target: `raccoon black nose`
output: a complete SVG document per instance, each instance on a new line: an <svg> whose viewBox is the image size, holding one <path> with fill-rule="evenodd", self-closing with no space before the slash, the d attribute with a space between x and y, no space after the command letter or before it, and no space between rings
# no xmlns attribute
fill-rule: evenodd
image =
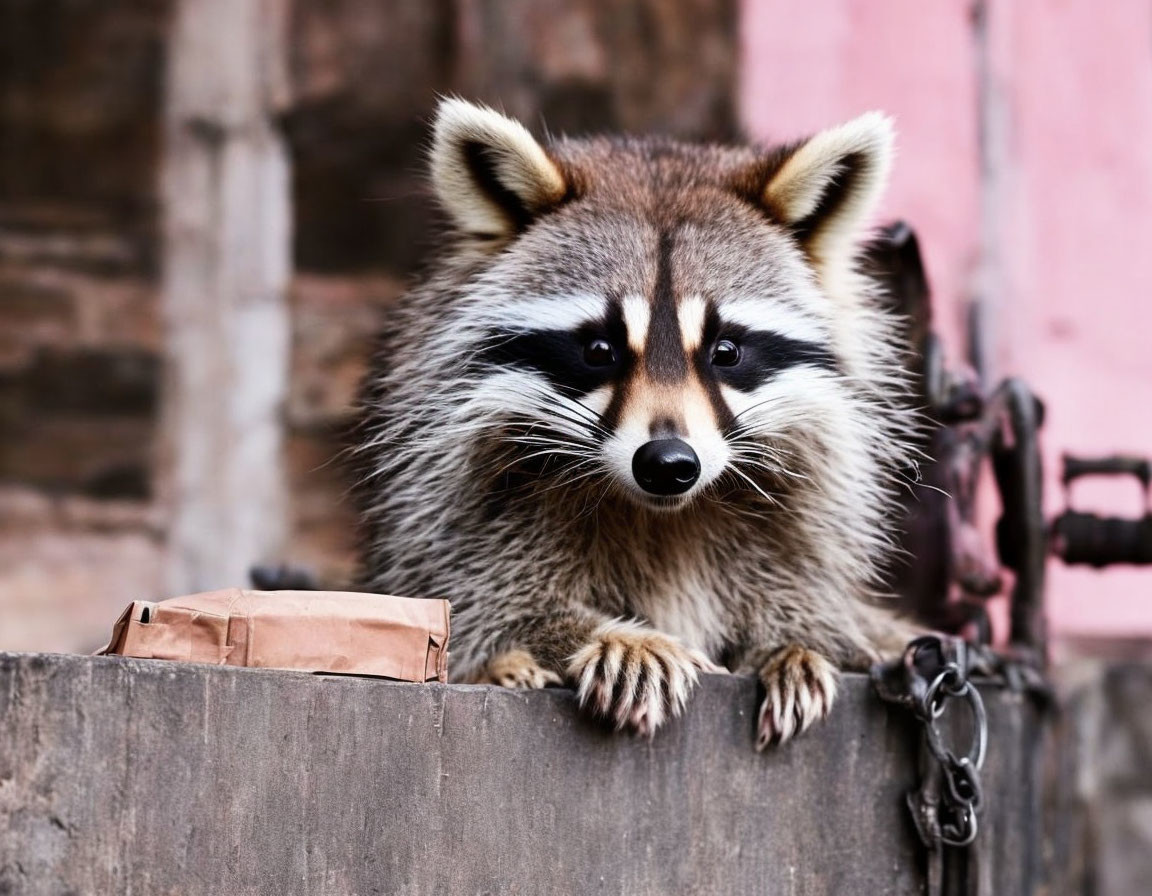
<svg viewBox="0 0 1152 896"><path fill-rule="evenodd" d="M666 496L681 494L689 490L699 477L700 471L699 459L690 445L679 439L658 439L647 442L638 449L633 457L632 468L635 479L644 490L655 495Z"/></svg>

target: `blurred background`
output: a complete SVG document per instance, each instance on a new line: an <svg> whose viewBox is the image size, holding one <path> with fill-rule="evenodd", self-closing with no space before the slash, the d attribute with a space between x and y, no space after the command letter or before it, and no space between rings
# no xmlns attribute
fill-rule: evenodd
<svg viewBox="0 0 1152 896"><path fill-rule="evenodd" d="M977 341L989 380L1018 373L1046 400L1050 512L1064 504L1055 476L1060 452L1152 451L1152 305L1152 4L1140 0L951 0L811 0L802 6L777 0L396 0L0 0L0 649L92 649L127 601L240 583L254 561L289 559L336 583L349 579L354 547L347 483L335 458L371 340L389 305L434 245L422 155L435 97L446 92L484 100L553 133L620 130L706 139L788 140L875 107L893 114L899 131L899 158L882 220L904 218L918 231L933 289L937 325L955 362ZM1114 568L1102 573L1053 567L1049 604L1057 642L1127 642L1152 633L1151 573ZM1076 487L1082 505L1132 515L1141 509L1134 488L1104 483Z"/></svg>
<svg viewBox="0 0 1152 896"><path fill-rule="evenodd" d="M126 601L244 582L251 562L287 558L334 582L349 579L354 545L347 485L335 454L371 341L391 302L435 244L422 157L435 96L451 92L492 103L536 128L568 133L619 130L713 140L794 138L875 107L894 115L900 156L883 217L906 219L918 231L934 293L936 323L956 361L978 340L989 378L1021 374L1047 402L1051 484L1059 452L1152 451L1152 354L1148 347L1152 264L1152 7L1148 2L1026 1L817 0L803 6L771 0L365 2L361 0L0 0L0 648L90 649ZM1119 638L1152 633L1149 572L1054 570L1049 607L1057 636ZM1086 503L1123 513L1140 509L1133 488L1088 494ZM1064 497L1051 487L1052 511Z"/></svg>
<svg viewBox="0 0 1152 896"><path fill-rule="evenodd" d="M1152 452L1152 4L1145 0L806 0L394 0L0 0L0 650L92 650L127 603L243 582L253 561L287 559L335 582L348 580L354 558L353 516L337 454L371 341L390 304L435 244L421 158L437 94L484 100L552 133L620 130L713 140L793 138L874 108L896 117L900 153L882 219L904 218L918 231L948 353L962 361L976 345L989 378L1021 374L1045 401L1049 514L1065 505L1057 479L1059 453ZM1058 656L1128 658L1147 654L1152 628L1152 571L1052 569L1048 605ZM1131 768L1152 763L1152 732L1136 692L1122 681L1103 698L1128 729L1094 729ZM1132 797L1107 843L1152 842L1152 801L1122 775L1107 785ZM1086 484L1076 500L1095 509L1131 516L1144 512L1136 489Z"/></svg>

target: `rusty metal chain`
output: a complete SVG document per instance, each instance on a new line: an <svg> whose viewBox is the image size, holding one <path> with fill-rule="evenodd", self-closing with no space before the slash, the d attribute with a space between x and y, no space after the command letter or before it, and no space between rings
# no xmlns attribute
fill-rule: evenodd
<svg viewBox="0 0 1152 896"><path fill-rule="evenodd" d="M983 702L978 691L967 678L967 671L955 663L949 663L935 677L929 685L921 712L916 712L922 723L925 744L940 767L944 782L943 798L939 806L940 838L943 843L955 847L966 847L974 841L978 832L978 818L983 802L979 773L983 765L987 747L987 721ZM971 713L973 730L968 750L960 752L947 745L937 723L944 714L951 700L963 701Z"/></svg>
<svg viewBox="0 0 1152 896"><path fill-rule="evenodd" d="M930 857L930 892L943 892L941 855L946 847L961 851L966 860L979 832L979 818L984 804L980 775L988 747L987 717L980 693L968 677L973 668L984 663L985 655L958 638L930 634L913 640L898 660L872 668L872 680L881 699L908 709L920 724L921 779L918 787L907 795L907 802L916 830ZM955 743L940 725L951 706L962 703L969 715L968 744Z"/></svg>

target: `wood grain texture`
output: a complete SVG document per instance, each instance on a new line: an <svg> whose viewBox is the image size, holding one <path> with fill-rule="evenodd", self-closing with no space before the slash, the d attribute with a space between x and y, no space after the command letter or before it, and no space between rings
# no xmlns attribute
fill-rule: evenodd
<svg viewBox="0 0 1152 896"><path fill-rule="evenodd" d="M752 679L708 675L683 718L648 742L607 733L578 715L569 691L514 692L491 687L421 685L109 658L0 654L0 894L412 894L551 893L672 894L901 894L921 892L921 860L902 801L914 778L909 727L876 699L863 676L848 676L830 721L784 748L757 755L752 745L758 695ZM1023 815L1034 795L1025 748L1032 710L1009 695L986 691L994 734L985 780L990 798L983 834L990 893L1024 893Z"/></svg>

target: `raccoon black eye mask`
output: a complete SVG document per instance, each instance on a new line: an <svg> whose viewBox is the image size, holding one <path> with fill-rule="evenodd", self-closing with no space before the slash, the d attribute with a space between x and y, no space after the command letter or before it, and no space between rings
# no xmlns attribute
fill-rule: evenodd
<svg viewBox="0 0 1152 896"><path fill-rule="evenodd" d="M447 99L437 112L431 156L432 184L449 221L437 265L394 308L362 395L359 496L364 529L363 588L449 597L454 606L454 676L511 687L571 686L587 712L618 728L650 735L683 710L701 671L759 675L765 694L750 742L761 748L793 737L830 711L839 668L858 669L901 648L912 632L877 597L878 568L891 547L891 501L914 428L890 321L856 257L888 172L893 133L887 119L875 112L782 148L704 146L641 138L536 140L522 125L485 107Z"/></svg>
<svg viewBox="0 0 1152 896"><path fill-rule="evenodd" d="M491 333L488 338L489 347L482 357L488 363L538 372L556 388L576 396L582 396L628 373L636 359L628 349L626 329L618 307L602 321L589 322L573 330L544 329L524 331L502 330Z"/></svg>
<svg viewBox="0 0 1152 896"><path fill-rule="evenodd" d="M622 318L616 317L575 330L497 331L489 337L490 348L483 355L484 360L493 364L518 367L539 372L556 388L577 396L583 396L613 380L627 377L637 359L628 347ZM838 365L830 350L818 344L766 330L756 331L741 325L721 324L718 318L705 329L703 343L690 360L702 379L711 378L741 391L751 392L782 371L792 367L805 366L837 373Z"/></svg>
<svg viewBox="0 0 1152 896"><path fill-rule="evenodd" d="M836 373L839 368L831 349L814 342L793 338L771 330L752 330L742 325L721 322L714 310L709 316L704 329L703 350L698 354L697 365L703 372L705 363L715 371L715 376L724 384L743 391L752 392L781 372L790 368L804 366ZM725 346L719 357L717 351L721 346Z"/></svg>

